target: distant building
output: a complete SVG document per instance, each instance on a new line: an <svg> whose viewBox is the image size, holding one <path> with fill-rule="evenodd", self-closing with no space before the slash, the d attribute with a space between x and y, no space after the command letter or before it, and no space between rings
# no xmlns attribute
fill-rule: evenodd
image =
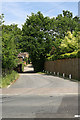
<svg viewBox="0 0 80 120"><path fill-rule="evenodd" d="M78 17L80 17L80 0L78 3Z"/></svg>
<svg viewBox="0 0 80 120"><path fill-rule="evenodd" d="M29 58L29 56L28 52L23 52L25 53L20 53L19 52L18 57L20 61L20 62L24 61L25 58Z"/></svg>
<svg viewBox="0 0 80 120"><path fill-rule="evenodd" d="M23 52L25 53L20 53L19 52L18 57L23 57L23 58L27 57L28 59L29 55L28 52Z"/></svg>

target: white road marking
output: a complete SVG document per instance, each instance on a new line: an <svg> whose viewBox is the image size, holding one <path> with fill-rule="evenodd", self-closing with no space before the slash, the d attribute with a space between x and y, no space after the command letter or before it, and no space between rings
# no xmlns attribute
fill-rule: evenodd
<svg viewBox="0 0 80 120"><path fill-rule="evenodd" d="M31 93L26 94L28 93L23 94L19 94L13 93L15 94L0 94L0 95L7 96L22 95L22 96L25 95L30 96L28 95L33 96L53 96L51 97L58 96L66 96L64 95L70 96L77 95L78 97L78 94L76 93L61 93L57 94L59 93L49 94L43 94L39 93L35 94Z"/></svg>
<svg viewBox="0 0 80 120"><path fill-rule="evenodd" d="M80 117L80 115L76 115L73 117L78 118Z"/></svg>
<svg viewBox="0 0 80 120"><path fill-rule="evenodd" d="M10 83L10 86L9 84L7 88L8 88L12 85Z"/></svg>

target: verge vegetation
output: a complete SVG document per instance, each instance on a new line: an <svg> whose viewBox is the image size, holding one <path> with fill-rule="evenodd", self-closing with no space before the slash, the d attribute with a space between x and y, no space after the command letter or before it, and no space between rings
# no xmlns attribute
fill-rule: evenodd
<svg viewBox="0 0 80 120"><path fill-rule="evenodd" d="M6 87L12 83L17 79L18 79L19 75L16 71L12 71L9 75L9 73L4 76L6 77L2 77L2 83L0 83L0 87L2 88Z"/></svg>
<svg viewBox="0 0 80 120"><path fill-rule="evenodd" d="M51 50L49 54L46 55L48 56L47 60L55 60L59 59L74 58L80 58L80 45L79 47L80 39L80 32L77 32L75 35L75 32L71 33L72 32L68 31L65 37L64 38L63 40L62 38L60 45L58 47L59 51L57 51L57 48L53 47L55 48ZM53 46L55 44L53 41Z"/></svg>

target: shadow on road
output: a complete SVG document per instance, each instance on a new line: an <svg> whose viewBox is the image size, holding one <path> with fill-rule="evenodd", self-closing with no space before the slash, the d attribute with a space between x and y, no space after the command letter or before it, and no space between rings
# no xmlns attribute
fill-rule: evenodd
<svg viewBox="0 0 80 120"><path fill-rule="evenodd" d="M28 68L33 68L33 66L28 66Z"/></svg>
<svg viewBox="0 0 80 120"><path fill-rule="evenodd" d="M27 73L37 73L34 71L27 71L23 72L24 74Z"/></svg>

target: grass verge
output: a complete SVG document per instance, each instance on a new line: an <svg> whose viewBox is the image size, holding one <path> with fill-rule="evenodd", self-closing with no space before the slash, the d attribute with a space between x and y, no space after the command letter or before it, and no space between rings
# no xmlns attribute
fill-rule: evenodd
<svg viewBox="0 0 80 120"><path fill-rule="evenodd" d="M2 88L6 87L16 80L17 78L18 80L19 74L15 71L14 70L10 73L12 74L8 74L4 77L2 77L2 82L0 82L0 88ZM0 81L1 81L1 80L0 79Z"/></svg>
<svg viewBox="0 0 80 120"><path fill-rule="evenodd" d="M46 74L43 72L36 72L40 74Z"/></svg>

